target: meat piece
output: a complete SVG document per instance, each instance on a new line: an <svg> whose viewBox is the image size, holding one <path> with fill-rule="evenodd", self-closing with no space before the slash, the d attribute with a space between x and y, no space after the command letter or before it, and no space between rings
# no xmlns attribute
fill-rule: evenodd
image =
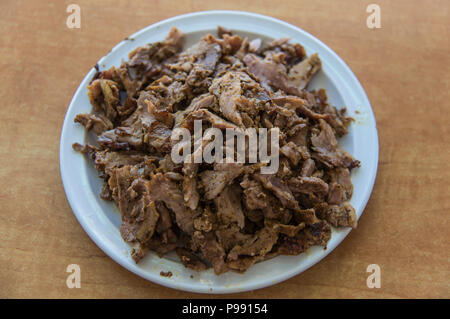
<svg viewBox="0 0 450 319"><path fill-rule="evenodd" d="M194 219L199 213L188 208L184 204L184 197L182 192L176 184L159 172L151 178L148 188L151 198L155 201L163 201L166 206L175 214L177 224L180 229L189 234L193 232L194 228L193 225Z"/></svg>
<svg viewBox="0 0 450 319"><path fill-rule="evenodd" d="M136 109L137 107L137 101L133 98L127 97L124 104L125 105L121 105L117 106L117 111L119 116L121 120L124 119L128 118Z"/></svg>
<svg viewBox="0 0 450 319"><path fill-rule="evenodd" d="M251 53L245 56L243 60L251 72L256 76L267 86L269 85L282 90L289 94L299 95L302 90L306 88L312 77L315 74L321 69L321 62L317 54L314 54L302 61L292 66L288 73L282 61L276 61L280 59L275 55L266 54L266 58L262 59Z"/></svg>
<svg viewBox="0 0 450 319"><path fill-rule="evenodd" d="M184 179L183 175L179 174L181 173L173 172L168 172L164 175L169 179L173 181L178 182L183 181Z"/></svg>
<svg viewBox="0 0 450 319"><path fill-rule="evenodd" d="M162 202L157 202L156 207L160 217L156 226L156 232L161 235L165 233L170 229L172 228L172 221L169 210L168 210Z"/></svg>
<svg viewBox="0 0 450 319"><path fill-rule="evenodd" d="M328 204L333 205L338 205L345 201L346 197L343 188L340 184L333 182L329 184L329 191L327 199Z"/></svg>
<svg viewBox="0 0 450 319"><path fill-rule="evenodd" d="M239 163L222 163L214 165L214 170L208 170L204 171L199 174L201 181L202 186L205 191L205 199L210 200L216 198L224 189L228 185L232 183L234 179L240 175L243 171L243 165Z"/></svg>
<svg viewBox="0 0 450 319"><path fill-rule="evenodd" d="M340 137L348 133L348 127L353 120L353 118L346 116L346 108L341 108L339 111L337 108L330 105L327 100L327 96L325 90L321 89L308 94L313 95L313 97L308 98L315 101L311 104L314 104L316 109L320 111L321 113L329 115L328 122L333 128L336 133L336 136Z"/></svg>
<svg viewBox="0 0 450 319"><path fill-rule="evenodd" d="M257 257L243 256L235 260L231 260L227 261L227 264L228 268L241 273L243 272L252 266L257 260Z"/></svg>
<svg viewBox="0 0 450 319"><path fill-rule="evenodd" d="M293 218L295 222L299 223L299 224L304 222L307 225L311 225L319 221L318 217L316 216L316 212L314 208L307 208L309 209L304 209L296 210L293 215L294 218Z"/></svg>
<svg viewBox="0 0 450 319"><path fill-rule="evenodd" d="M359 162L354 160L352 156L345 151L338 148L338 143L334 134L331 127L323 120L319 120L320 128L320 134L312 134L311 138L312 148L316 153L317 157L321 162L330 167L342 167L351 168L359 165Z"/></svg>
<svg viewBox="0 0 450 319"><path fill-rule="evenodd" d="M307 226L304 232L298 233L303 237L309 242L309 245L316 245L326 247L329 240L331 236L331 229L329 225L324 221L317 221L317 222Z"/></svg>
<svg viewBox="0 0 450 319"><path fill-rule="evenodd" d="M328 242L331 237L331 228L326 222L322 221L318 221L318 222L308 226L302 231L297 233L294 237L285 236L281 236L278 244L277 251L279 254L288 255L297 255L306 251L310 246L318 245L326 247L326 243Z"/></svg>
<svg viewBox="0 0 450 319"><path fill-rule="evenodd" d="M284 145L280 148L280 152L289 159L294 166L297 166L300 160L303 159L308 159L310 156L306 148L304 147L298 146L293 142L288 142L288 143Z"/></svg>
<svg viewBox="0 0 450 319"><path fill-rule="evenodd" d="M109 119L105 116L101 114L96 114L98 115L92 114L93 115L87 114L78 114L75 118L75 122L82 124L88 131L91 130L96 134L98 135L104 132L113 128L113 125Z"/></svg>
<svg viewBox="0 0 450 319"><path fill-rule="evenodd" d="M164 277L168 277L168 278L172 277L173 274L170 271L168 272L161 271L160 274L160 276Z"/></svg>
<svg viewBox="0 0 450 319"><path fill-rule="evenodd" d="M295 86L299 90L305 89L311 80L314 75L320 70L322 65L317 53L310 56L299 63L293 66L290 70L288 74L291 85Z"/></svg>
<svg viewBox="0 0 450 319"><path fill-rule="evenodd" d="M314 193L315 195L323 197L328 193L328 186L322 179L314 177L302 177L294 177L288 180L288 184L289 188L295 193Z"/></svg>
<svg viewBox="0 0 450 319"><path fill-rule="evenodd" d="M182 112L179 114L183 114L183 120L188 114L189 116L189 113L197 111L201 109L213 109L216 100L214 96L208 93L201 95L193 99L188 107Z"/></svg>
<svg viewBox="0 0 450 319"><path fill-rule="evenodd" d="M175 113L174 122L174 128L183 127L193 130L193 120L192 116L188 121L187 119L188 115L193 112L197 111L201 109L208 109L213 107L215 100L214 96L209 94L205 94L200 96L193 99L188 107L183 111L179 111Z"/></svg>
<svg viewBox="0 0 450 319"><path fill-rule="evenodd" d="M148 205L142 208L143 210L138 219L141 221L139 229L136 232L136 237L139 242L144 243L148 241L153 235L159 218L159 214L153 201L150 201Z"/></svg>
<svg viewBox="0 0 450 319"><path fill-rule="evenodd" d="M244 198L247 208L251 210L264 209L270 206L270 202L268 202L269 197L264 191L260 183L256 181L249 179L248 175L246 175L240 185L244 190Z"/></svg>
<svg viewBox="0 0 450 319"><path fill-rule="evenodd" d="M223 38L223 37L225 34L230 35L232 35L232 32L226 28L222 27L223 26L218 26L217 29L217 31L219 38Z"/></svg>
<svg viewBox="0 0 450 319"><path fill-rule="evenodd" d="M128 127L117 127L117 128L104 132L98 137L97 141L102 147L107 148L118 151L121 150L127 151L132 150L143 150L144 146L143 141L143 136L141 131Z"/></svg>
<svg viewBox="0 0 450 319"><path fill-rule="evenodd" d="M139 105L136 111L126 120L121 124L124 125L102 133L97 140L99 144L106 148L109 148L113 150L144 150L148 144L158 150L161 153L170 152L171 148L170 143L171 130L164 124L156 120L153 116L149 114L147 108L142 105Z"/></svg>
<svg viewBox="0 0 450 319"><path fill-rule="evenodd" d="M200 155L200 157L204 149L209 143L209 138L202 138L202 139L196 150L185 158L183 169L184 176L183 181L183 189L184 197L187 206L193 210L197 208L200 198L200 196L197 190L197 175L199 164L195 163L195 159Z"/></svg>
<svg viewBox="0 0 450 319"><path fill-rule="evenodd" d="M156 208L155 202L150 199L148 187L148 181L136 177L136 172L132 170L132 166L123 166L125 167L115 169L111 172L111 176L109 180L109 187L112 193L112 197L118 205L122 216L122 222L120 228L121 235L126 242L136 242L143 247L152 239L159 217L159 213Z"/></svg>
<svg viewBox="0 0 450 319"><path fill-rule="evenodd" d="M325 218L332 226L337 227L348 227L357 228L357 218L355 210L347 201L340 206L334 205L329 206L326 212Z"/></svg>
<svg viewBox="0 0 450 319"><path fill-rule="evenodd" d="M292 176L293 176L294 172L293 173L292 168L287 159L282 157L280 160L278 172L277 171L276 175L283 180L285 180Z"/></svg>
<svg viewBox="0 0 450 319"><path fill-rule="evenodd" d="M206 233L214 230L218 227L217 218L216 214L212 213L209 207L207 205L203 211L202 215L194 220L194 229L202 231Z"/></svg>
<svg viewBox="0 0 450 319"><path fill-rule="evenodd" d="M147 107L144 103L149 104L147 101L152 102L149 106L149 112L156 117L161 113L162 120L158 118L162 123L173 112L176 107L187 98L189 87L184 83L184 79L176 76L178 75L173 75L173 78L165 75L149 84L139 95L138 104ZM154 109L152 114L151 108ZM151 104L155 105L153 108ZM171 126L167 123L168 126Z"/></svg>
<svg viewBox="0 0 450 319"><path fill-rule="evenodd" d="M350 172L349 169L345 168L338 167L333 170L327 171L330 176L330 181L331 183L335 183L341 186L344 192L345 198L344 200L349 200L351 197L353 193L353 186L351 180Z"/></svg>
<svg viewBox="0 0 450 319"><path fill-rule="evenodd" d="M171 27L171 28L165 40L165 45L172 48L176 51L180 51L182 47L184 42L184 34L180 30L175 27Z"/></svg>
<svg viewBox="0 0 450 319"><path fill-rule="evenodd" d="M193 130L193 121L196 120L205 120L211 123L212 126L216 128L223 129L229 128L234 129L238 131L239 127L227 121L205 109L200 109L198 110L190 113L186 118L186 120L183 126L188 129Z"/></svg>
<svg viewBox="0 0 450 319"><path fill-rule="evenodd" d="M184 199L187 206L194 211L197 207L200 197L197 191L197 182L196 177L198 169L198 165L194 163L184 163L183 171L184 175L183 180L183 187Z"/></svg>
<svg viewBox="0 0 450 319"><path fill-rule="evenodd" d="M109 187L112 191L112 195L114 199L117 204L122 215L126 217L129 216L134 206L134 199L138 199L139 192L138 194L134 189L130 187L134 179L138 179L142 176L140 176L135 169L134 171L132 166L127 165L123 167L114 169L111 173L108 183L109 183ZM141 193L141 198L143 195Z"/></svg>
<svg viewBox="0 0 450 319"><path fill-rule="evenodd" d="M206 270L208 268L206 264L197 256L188 250L183 248L178 248L177 247L176 252L182 263L186 268L189 268L198 271Z"/></svg>
<svg viewBox="0 0 450 319"><path fill-rule="evenodd" d="M234 54L240 49L243 42L243 40L240 36L236 35L232 35L226 34L223 36L223 40L221 44L222 46L222 51L226 54Z"/></svg>
<svg viewBox="0 0 450 319"><path fill-rule="evenodd" d="M88 97L96 112L102 114L112 122L116 119L117 115L117 108L120 103L119 90L118 84L115 81L103 79L97 79L90 84L87 88L88 93Z"/></svg>
<svg viewBox="0 0 450 319"><path fill-rule="evenodd" d="M171 57L176 53L181 50L184 40L184 34L176 28L172 27L165 41L153 43L137 48L129 53L129 62L123 62L121 66L117 71L121 82L126 90L128 97L135 97L144 84L151 82L151 79L160 75L163 70L162 63Z"/></svg>
<svg viewBox="0 0 450 319"><path fill-rule="evenodd" d="M228 225L232 223L236 223L240 228L244 228L245 218L241 205L241 188L236 185L230 185L225 188L215 200L215 202L217 209L217 214L218 218L223 224Z"/></svg>
<svg viewBox="0 0 450 319"><path fill-rule="evenodd" d="M250 220L257 223L266 218L266 219L277 220L284 223L288 223L292 217L289 211L283 207L280 207L275 196L274 196L262 187L261 183L254 180L250 180L246 175L240 185L244 190L244 202L247 208L246 215Z"/></svg>
<svg viewBox="0 0 450 319"><path fill-rule="evenodd" d="M221 56L221 48L215 43L209 43L205 45L205 51L202 56L198 56L198 58L195 64L194 65L194 71L196 67L198 68L196 72L205 72L210 75L213 71L215 67Z"/></svg>
<svg viewBox="0 0 450 319"><path fill-rule="evenodd" d="M249 42L247 37L245 37L241 44L241 46L237 52L236 51L235 56L238 60L240 62L242 61L244 56L248 53L249 47Z"/></svg>
<svg viewBox="0 0 450 319"><path fill-rule="evenodd" d="M274 195L279 199L283 206L288 208L295 209L299 209L298 203L289 188L283 181L276 177L271 175L255 174L254 176L257 180L261 182L264 187L265 188L273 192Z"/></svg>
<svg viewBox="0 0 450 319"><path fill-rule="evenodd" d="M161 110L157 109L155 105L148 99L143 99L144 103L146 104L148 113L153 116L156 120L164 124L168 127L172 127L174 122L174 118L173 114L165 110Z"/></svg>
<svg viewBox="0 0 450 319"><path fill-rule="evenodd" d="M290 38L288 37L282 37L284 38L275 39L267 43L267 47L268 49L272 49L276 47L281 47L286 44L290 41Z"/></svg>
<svg viewBox="0 0 450 319"><path fill-rule="evenodd" d="M163 124L158 123L151 127L147 134L144 137L144 142L155 148L158 152L163 153L170 153L171 149L170 136L171 138L172 131Z"/></svg>
<svg viewBox="0 0 450 319"><path fill-rule="evenodd" d="M182 167L182 164L178 163L178 164L173 162L170 154L166 154L165 156L159 159L159 168L161 172L168 173L173 172L177 172L181 171Z"/></svg>
<svg viewBox="0 0 450 319"><path fill-rule="evenodd" d="M278 238L277 232L273 228L269 227L265 227L258 232L253 238L246 242L242 245L236 245L229 253L227 257L227 261L232 261L237 260L241 256L252 256L250 257L259 256L265 256L272 248L276 242Z"/></svg>
<svg viewBox="0 0 450 319"><path fill-rule="evenodd" d="M214 80L209 90L213 94L218 98L219 102L220 110L225 117L226 118L235 124L241 127L243 126L242 118L240 114L237 110L236 99L241 96L241 83L239 75L232 72L228 72L222 77Z"/></svg>
<svg viewBox="0 0 450 319"><path fill-rule="evenodd" d="M305 123L299 123L294 125L289 129L287 133L289 137L287 141L292 142L298 146L306 148L308 147L308 131L309 133L308 125Z"/></svg>
<svg viewBox="0 0 450 319"><path fill-rule="evenodd" d="M225 252L223 248L217 241L214 234L210 233L204 234L199 231L195 231L192 238L196 245L200 248L203 258L211 263L214 269L215 274L219 275L227 271L228 268L225 262Z"/></svg>
<svg viewBox="0 0 450 319"><path fill-rule="evenodd" d="M246 242L251 238L251 235L243 233L239 226L236 223L228 225L222 225L215 231L218 241L227 253L234 247L238 245L242 246Z"/></svg>
<svg viewBox="0 0 450 319"><path fill-rule="evenodd" d="M274 223L271 221L267 222L266 221L266 225L270 225L276 231L281 234L283 234L289 237L294 237L297 233L305 228L305 224L306 223L302 222L296 225L290 225L278 223Z"/></svg>
<svg viewBox="0 0 450 319"><path fill-rule="evenodd" d="M249 42L249 52L254 53L258 52L262 44L262 42L260 38L257 38Z"/></svg>
<svg viewBox="0 0 450 319"><path fill-rule="evenodd" d="M260 111L264 110L264 107L266 102L255 97L246 97L241 95L235 99L236 105L239 111L241 111L241 117L248 116L252 121L256 120L256 117Z"/></svg>
<svg viewBox="0 0 450 319"><path fill-rule="evenodd" d="M346 168L339 167L328 171L328 175L330 176L330 184L328 198L327 200L330 205L338 205L350 199L352 195L353 191L353 186L351 182L350 171Z"/></svg>
<svg viewBox="0 0 450 319"><path fill-rule="evenodd" d="M94 157L94 162L98 170L108 173L114 168L122 167L126 165L136 166L138 169L142 169L141 175L149 175L156 167L154 163L158 160L154 157L150 156L137 152L125 152L103 151L96 151Z"/></svg>
<svg viewBox="0 0 450 319"><path fill-rule="evenodd" d="M270 86L281 89L290 94L295 94L299 91L294 87L289 86L286 70L283 64L276 63L272 61L266 59L264 60L253 54L249 52L243 59L250 72L260 79L262 85L268 89L271 89Z"/></svg>
<svg viewBox="0 0 450 319"><path fill-rule="evenodd" d="M308 106L308 102L298 97L290 96L280 96L282 97L277 97L273 99L274 102L279 105L285 106L285 107L293 109L297 111L302 115L317 120L323 119L328 120L331 118L328 114L319 114L312 111Z"/></svg>
<svg viewBox="0 0 450 319"><path fill-rule="evenodd" d="M106 200L111 201L113 200L112 195L112 191L109 187L108 181L106 178L103 183L101 191L99 196L103 199Z"/></svg>
<svg viewBox="0 0 450 319"><path fill-rule="evenodd" d="M100 150L99 149L93 146L88 144L84 145L82 145L78 143L73 143L72 146L73 150L87 155L92 158L93 158L96 152Z"/></svg>
<svg viewBox="0 0 450 319"><path fill-rule="evenodd" d="M293 44L289 42L290 38L283 38L277 39L272 41L266 45L266 51L278 52L278 54L283 54L283 61L286 65L291 67L296 64L302 61L306 56L306 52L302 45L298 43Z"/></svg>
<svg viewBox="0 0 450 319"><path fill-rule="evenodd" d="M176 250L177 246L178 239L175 233L170 229L168 231L159 236L155 236L144 245L139 248L145 251L150 250L155 251L157 255L161 257L170 252Z"/></svg>
<svg viewBox="0 0 450 319"><path fill-rule="evenodd" d="M301 176L305 177L309 177L314 173L315 169L315 162L310 157L303 162L301 170Z"/></svg>
<svg viewBox="0 0 450 319"><path fill-rule="evenodd" d="M212 36L210 37L206 36L196 45L188 50L187 54L194 57L193 65L186 80L186 83L191 86L197 88L210 85L210 82L206 82L204 80L211 75L214 71L216 65L220 59L222 55L222 48L215 40Z"/></svg>

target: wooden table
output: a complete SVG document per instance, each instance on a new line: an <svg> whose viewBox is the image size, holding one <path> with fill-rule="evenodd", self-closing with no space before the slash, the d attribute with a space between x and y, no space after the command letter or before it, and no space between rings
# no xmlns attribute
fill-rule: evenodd
<svg viewBox="0 0 450 319"><path fill-rule="evenodd" d="M179 14L203 10L224 9L252 11L276 17L298 26L322 40L347 62L366 90L376 115L380 142L380 158L377 180L370 200L357 228L325 259L307 271L287 281L268 288L229 296L240 298L335 298L450 297L449 247L450 179L450 116L449 1L436 1L352 1L246 1L240 0L218 1L179 0L175 1L75 1L81 6L81 29L68 29L66 25L66 8L72 1L2 1L0 5L0 63L2 72L0 134L0 297L77 297L108 298L112 297L179 298L213 297L172 290L144 280L120 266L104 254L89 238L77 221L68 204L60 178L58 158L60 132L67 107L79 83L100 57L127 36L148 25ZM82 288L69 290L66 285L66 266L75 263L82 268ZM369 29L366 25L366 6L373 2L381 7L381 29ZM381 268L381 289L369 289L366 285L368 264L378 264Z"/></svg>

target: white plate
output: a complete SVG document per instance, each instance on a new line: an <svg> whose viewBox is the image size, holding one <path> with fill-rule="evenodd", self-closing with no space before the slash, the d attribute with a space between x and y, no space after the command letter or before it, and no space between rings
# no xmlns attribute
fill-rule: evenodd
<svg viewBox="0 0 450 319"><path fill-rule="evenodd" d="M332 251L347 235L351 229L334 229L327 250L315 246L299 256L281 256L256 264L243 274L231 272L217 276L210 270L198 273L185 268L172 254L162 259L151 253L136 266L130 255L130 247L122 239L119 232L120 215L114 204L102 200L99 196L102 183L91 161L72 150L72 143L77 142L84 144L91 139L82 126L74 123L73 119L77 114L91 111L91 106L88 100L86 86L96 72L93 68L82 81L71 102L64 121L60 145L60 165L63 184L70 204L81 225L95 243L109 256L124 267L138 275L153 282L172 288L203 293L230 293L257 289L281 282L304 271L319 261ZM362 163L361 168L354 169L352 173L354 192L351 202L360 218L370 196L375 179L378 161L378 140L375 119L368 99L358 80L346 64L329 48L316 38L302 30L285 22L269 17L252 13L229 11L211 11L187 14L162 21L141 30L120 43L98 62L101 70L120 65L122 59L126 59L129 51L146 43L163 40L169 31L170 27L175 26L185 33L187 46L196 42L208 32L215 34L218 25L231 29L237 34L266 39L271 38L290 37L292 41L301 43L309 54L318 52L323 64L323 69L315 77L309 88L325 88L332 104L338 106L346 106L350 115L357 119L351 126L349 134L340 140L340 145ZM170 278L160 276L160 271L171 271L174 275Z"/></svg>

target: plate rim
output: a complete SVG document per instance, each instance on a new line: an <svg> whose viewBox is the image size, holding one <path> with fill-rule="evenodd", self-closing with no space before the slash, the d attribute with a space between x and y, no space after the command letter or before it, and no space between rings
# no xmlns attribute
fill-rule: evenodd
<svg viewBox="0 0 450 319"><path fill-rule="evenodd" d="M80 211L79 202L76 201L67 171L67 159L64 151L66 147L74 142L67 134L67 127L72 124L73 119L69 115L75 104L75 97L79 95L83 89L86 81L91 78L96 69L92 68L85 76L76 90L66 111L60 138L59 164L62 181L66 196L73 212L83 229L99 248L107 255L126 269L147 280L174 289L199 293L214 293L218 294L242 292L266 287L279 283L295 276L305 271L320 261L335 249L349 233L350 229L341 230L339 237L327 248L326 252L304 267L281 276L280 275L274 283L272 278L240 287L214 287L186 282L177 282L161 276L149 273L135 265L130 265L121 253L110 248L105 242L105 238L91 229L89 223ZM354 85L354 90L357 90L370 111L368 115L373 123L371 135L374 146L374 165L370 169L371 175L367 185L358 220L364 211L372 192L377 174L379 155L379 143L375 117L372 107L366 93L358 79L348 66L335 52L319 39L300 28L284 21L265 15L245 11L223 10L213 10L188 13L172 17L142 28L127 38L134 38L157 27L175 22L183 19L215 14L257 18L287 27L316 43L329 53L339 64ZM113 52L123 45L126 39L115 45L108 54L99 59L98 64L102 63L107 57L109 53Z"/></svg>

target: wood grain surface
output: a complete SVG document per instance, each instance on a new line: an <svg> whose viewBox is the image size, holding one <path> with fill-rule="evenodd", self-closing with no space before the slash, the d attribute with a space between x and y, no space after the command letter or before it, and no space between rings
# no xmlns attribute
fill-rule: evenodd
<svg viewBox="0 0 450 319"><path fill-rule="evenodd" d="M251 11L279 18L302 28L322 40L347 62L366 90L376 116L380 145L380 158L377 179L371 198L357 228L326 258L304 273L274 286L255 291L225 296L240 298L383 298L450 297L449 245L450 181L450 113L449 4L448 0L424 1L403 0L399 1L363 0L336 1L320 0L260 1L238 0L216 1L180 0L124 1L0 1L0 62L2 81L0 87L1 105L0 128L0 298L124 298L213 298L222 297L181 292L151 283L124 269L103 253L90 239L78 223L66 199L59 172L59 140L64 116L73 94L85 75L103 55L127 36L146 26L175 15L202 10L225 9ZM82 288L69 290L66 285L66 267L70 264L80 264L82 271ZM73 2L81 6L81 29L68 29L66 25L66 6ZM381 6L381 29L368 29L366 25L366 6L375 2ZM369 289L366 285L368 264L378 264L381 268L381 289Z"/></svg>

